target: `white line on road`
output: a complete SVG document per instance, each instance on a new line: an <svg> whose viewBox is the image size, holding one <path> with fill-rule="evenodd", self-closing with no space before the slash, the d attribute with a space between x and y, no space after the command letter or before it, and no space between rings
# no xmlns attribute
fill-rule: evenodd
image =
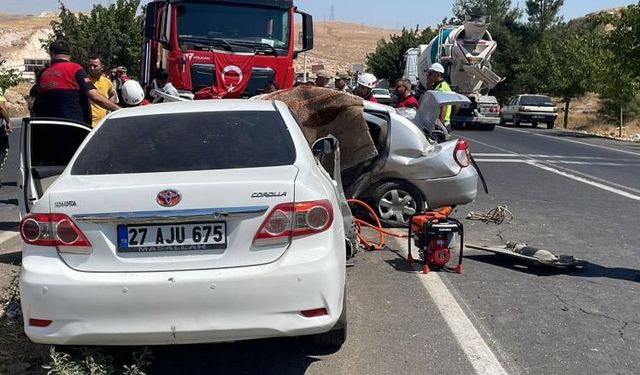
<svg viewBox="0 0 640 375"><path fill-rule="evenodd" d="M571 171L572 173L558 170L548 166L539 164L539 162L532 158L528 158L526 155L517 153L503 148L492 145L467 137L469 140L496 150L504 152L514 156L518 156L524 158L526 163L544 170L593 186L634 200L640 200L640 195L635 195L619 189L615 188L609 185L614 185L629 191L638 191L638 190L608 181L606 181L608 184L597 182L593 180L605 181L601 179L587 174ZM586 177L577 176L579 174ZM512 159L504 159L508 161Z"/></svg>
<svg viewBox="0 0 640 375"><path fill-rule="evenodd" d="M0 246L4 244L6 242L20 235L19 234L18 232L10 231L4 231L0 232Z"/></svg>
<svg viewBox="0 0 640 375"><path fill-rule="evenodd" d="M465 354L470 363L478 375L483 375L488 374L497 375L508 374L490 348L456 300L440 277L438 273L432 272L428 274L416 273L423 286L427 291L445 321L452 332L458 344ZM396 243L398 249L400 249L406 259L407 254L406 243L394 238L391 240Z"/></svg>
<svg viewBox="0 0 640 375"><path fill-rule="evenodd" d="M589 143L552 136L544 134L530 132L522 130L504 127L499 128L506 130L528 134L537 136L544 137L567 142L584 145L611 151L633 155L640 156L640 153L635 152L626 150L622 150L600 145L597 145Z"/></svg>
<svg viewBox="0 0 640 375"><path fill-rule="evenodd" d="M429 294L446 322L453 333L459 345L464 352L477 374L493 374L495 375L507 373L488 345L452 295L437 273L432 272L428 274L418 274L422 284Z"/></svg>
<svg viewBox="0 0 640 375"><path fill-rule="evenodd" d="M621 196L635 200L640 201L640 196L633 194L627 192L601 183L589 180L585 178L574 175L570 173L566 172L538 163L534 161L526 161L526 163L533 166L549 172L553 173L587 184L610 192Z"/></svg>
<svg viewBox="0 0 640 375"><path fill-rule="evenodd" d="M595 166L620 167L640 167L640 164L628 164L616 163L598 162L576 161L549 160L548 160L540 160L543 162L554 164L582 165ZM502 159L481 158L474 160L478 162L493 163L526 163L532 159L520 159L516 158L510 159Z"/></svg>

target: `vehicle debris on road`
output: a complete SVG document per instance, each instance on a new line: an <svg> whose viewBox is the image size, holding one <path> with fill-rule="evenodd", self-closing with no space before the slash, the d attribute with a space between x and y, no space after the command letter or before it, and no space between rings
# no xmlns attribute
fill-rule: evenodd
<svg viewBox="0 0 640 375"><path fill-rule="evenodd" d="M532 262L537 265L564 268L573 268L583 266L585 261L577 259L569 255L555 255L552 251L538 248L519 242L512 241L507 243L504 247L472 245L467 243L466 247L477 250L491 252L498 255L503 255Z"/></svg>

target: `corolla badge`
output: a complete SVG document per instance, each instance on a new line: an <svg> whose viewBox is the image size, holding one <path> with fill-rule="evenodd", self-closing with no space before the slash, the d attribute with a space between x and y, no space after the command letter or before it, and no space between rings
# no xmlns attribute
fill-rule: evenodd
<svg viewBox="0 0 640 375"><path fill-rule="evenodd" d="M171 207L175 206L180 203L181 199L181 193L175 190L164 190L159 192L156 198L156 202L161 206L166 207Z"/></svg>

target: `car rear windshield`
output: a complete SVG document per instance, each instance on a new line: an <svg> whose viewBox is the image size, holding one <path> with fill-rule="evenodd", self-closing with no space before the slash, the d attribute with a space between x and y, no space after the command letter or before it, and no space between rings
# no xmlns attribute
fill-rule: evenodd
<svg viewBox="0 0 640 375"><path fill-rule="evenodd" d="M520 105L527 106L554 106L554 105L549 97L543 96L523 96L520 101Z"/></svg>
<svg viewBox="0 0 640 375"><path fill-rule="evenodd" d="M101 175L206 170L271 167L294 164L295 158L295 147L285 123L279 113L274 111L229 111L227 112L201 112L140 116L110 119L104 122L78 156L71 170L72 175Z"/></svg>

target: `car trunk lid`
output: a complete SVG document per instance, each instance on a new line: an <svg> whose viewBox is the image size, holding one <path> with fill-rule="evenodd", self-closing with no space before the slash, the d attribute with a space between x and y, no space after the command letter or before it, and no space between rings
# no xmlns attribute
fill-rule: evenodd
<svg viewBox="0 0 640 375"><path fill-rule="evenodd" d="M61 257L72 269L91 272L126 272L210 269L247 266L270 263L282 256L288 245L255 248L253 238L271 208L281 203L294 201L294 185L298 170L294 165L276 167L123 175L64 176L50 192L51 212L62 213L71 217L93 246L90 254L59 253Z"/></svg>

